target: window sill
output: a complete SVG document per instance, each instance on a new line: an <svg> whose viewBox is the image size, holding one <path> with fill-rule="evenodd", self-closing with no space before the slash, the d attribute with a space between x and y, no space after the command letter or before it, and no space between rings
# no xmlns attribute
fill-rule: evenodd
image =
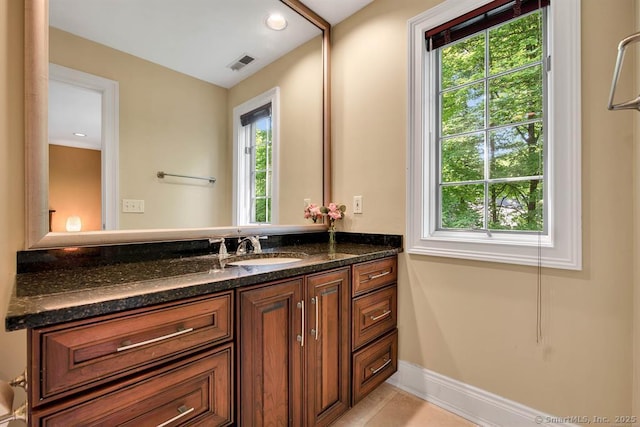
<svg viewBox="0 0 640 427"><path fill-rule="evenodd" d="M496 238L473 238L460 236L454 239L441 237L434 237L407 241L406 251L410 254L455 258L470 260L502 263L574 270L582 270L580 257L570 255L577 253L574 248L564 248L559 245L554 245L547 236L540 236L531 235L517 242L512 239Z"/></svg>

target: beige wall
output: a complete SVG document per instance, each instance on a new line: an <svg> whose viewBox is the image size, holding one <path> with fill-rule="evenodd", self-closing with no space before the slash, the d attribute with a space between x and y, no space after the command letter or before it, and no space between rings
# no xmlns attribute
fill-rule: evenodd
<svg viewBox="0 0 640 427"><path fill-rule="evenodd" d="M120 229L206 227L231 224L231 211L219 208L228 205L231 192L231 169L226 161L229 150L227 131L227 89L184 75L141 59L53 28L50 31L50 61L54 63L110 79L119 82L120 97L119 101L119 177L120 199L141 199L145 201L145 214L120 212ZM216 177L218 181L212 186L208 182L170 178L161 181L155 176L157 171L179 174Z"/></svg>
<svg viewBox="0 0 640 427"><path fill-rule="evenodd" d="M637 415L640 414L640 262L634 262L634 340L633 391L633 413ZM634 148L633 165L634 175L633 179L634 209L634 260L637 260L640 255L640 115L634 112L630 112L626 114L632 114L634 119ZM635 76L635 89L632 94L640 93L640 74L637 73L640 68L640 55L638 55L638 45L636 45L634 53L636 53L634 74ZM635 14L636 20L635 31L640 31L640 1L634 0L635 6Z"/></svg>
<svg viewBox="0 0 640 427"><path fill-rule="evenodd" d="M610 2L582 0L583 231L584 269L580 272L543 269L543 342L536 344L536 286L538 279L536 268L403 254L400 259L399 300L400 358L531 407L556 415L591 415L610 416L631 413L633 258L632 219L632 113L608 112L606 107L617 43L635 27L632 0ZM333 28L333 76L334 196L350 205L354 195L363 195L364 214L348 216L345 224L350 231L404 233L407 106L407 20L440 2L436 0L377 0L355 16ZM632 95L629 76L620 90Z"/></svg>
<svg viewBox="0 0 640 427"><path fill-rule="evenodd" d="M93 231L102 229L101 220L101 151L71 147L49 144L49 208L56 211L52 217L51 225L54 232L65 232L67 218L71 216L80 216L82 225L82 231Z"/></svg>
<svg viewBox="0 0 640 427"><path fill-rule="evenodd" d="M318 36L299 48L231 88L229 92L229 111L256 96L278 86L280 90L280 113L279 220L280 224L303 224L308 221L303 218L304 199L309 198L314 203L322 203L322 38ZM229 135L233 136L232 113L229 118ZM229 153L229 163L233 162L232 153Z"/></svg>
<svg viewBox="0 0 640 427"><path fill-rule="evenodd" d="M0 210L0 317L4 319L10 294L13 288L16 264L16 251L21 250L24 244L24 143L24 125L23 102L24 90L23 43L24 39L23 12L24 6L22 1L1 1L0 6L0 70L0 202L2 206ZM14 377L26 367L26 335L23 331L6 333L3 326L0 330L0 379L8 379Z"/></svg>

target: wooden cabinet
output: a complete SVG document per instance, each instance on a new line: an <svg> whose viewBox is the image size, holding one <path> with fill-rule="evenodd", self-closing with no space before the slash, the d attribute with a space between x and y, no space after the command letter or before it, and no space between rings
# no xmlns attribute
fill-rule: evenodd
<svg viewBox="0 0 640 427"><path fill-rule="evenodd" d="M28 367L31 425L40 427L69 426L221 426L233 424L241 426L327 426L397 370L397 262L395 256L275 282L108 315L28 330L30 360Z"/></svg>
<svg viewBox="0 0 640 427"><path fill-rule="evenodd" d="M356 404L375 388L397 371L397 349L398 345L397 322L397 257L392 257L365 263L353 265L352 308L353 323L352 328L352 404Z"/></svg>
<svg viewBox="0 0 640 427"><path fill-rule="evenodd" d="M344 268L248 290L240 290L238 300L238 321L240 326L239 347L239 376L240 398L239 425L246 426L277 425L291 425L320 426L327 425L349 408L350 353L349 334L350 329L349 306L350 268Z"/></svg>
<svg viewBox="0 0 640 427"><path fill-rule="evenodd" d="M30 330L29 391L31 418L36 426L109 425L157 425L175 417L175 421L165 425L195 425L205 419L207 425L227 425L233 421L232 400L233 345L219 346L233 339L233 292L224 293L84 320Z"/></svg>

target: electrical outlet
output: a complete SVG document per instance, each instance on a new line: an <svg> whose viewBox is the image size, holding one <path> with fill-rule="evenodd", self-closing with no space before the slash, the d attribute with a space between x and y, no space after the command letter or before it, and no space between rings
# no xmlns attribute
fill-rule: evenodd
<svg viewBox="0 0 640 427"><path fill-rule="evenodd" d="M354 196L353 201L353 213L356 214L361 214L363 213L362 196Z"/></svg>
<svg viewBox="0 0 640 427"><path fill-rule="evenodd" d="M144 213L144 200L128 199L122 199L122 213Z"/></svg>

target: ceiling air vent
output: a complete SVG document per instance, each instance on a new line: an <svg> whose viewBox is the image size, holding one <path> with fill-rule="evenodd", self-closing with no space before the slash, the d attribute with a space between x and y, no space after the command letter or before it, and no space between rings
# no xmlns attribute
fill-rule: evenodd
<svg viewBox="0 0 640 427"><path fill-rule="evenodd" d="M230 68L234 71L238 71L247 65L255 60L256 59L252 57L249 55L245 54L228 66Z"/></svg>

